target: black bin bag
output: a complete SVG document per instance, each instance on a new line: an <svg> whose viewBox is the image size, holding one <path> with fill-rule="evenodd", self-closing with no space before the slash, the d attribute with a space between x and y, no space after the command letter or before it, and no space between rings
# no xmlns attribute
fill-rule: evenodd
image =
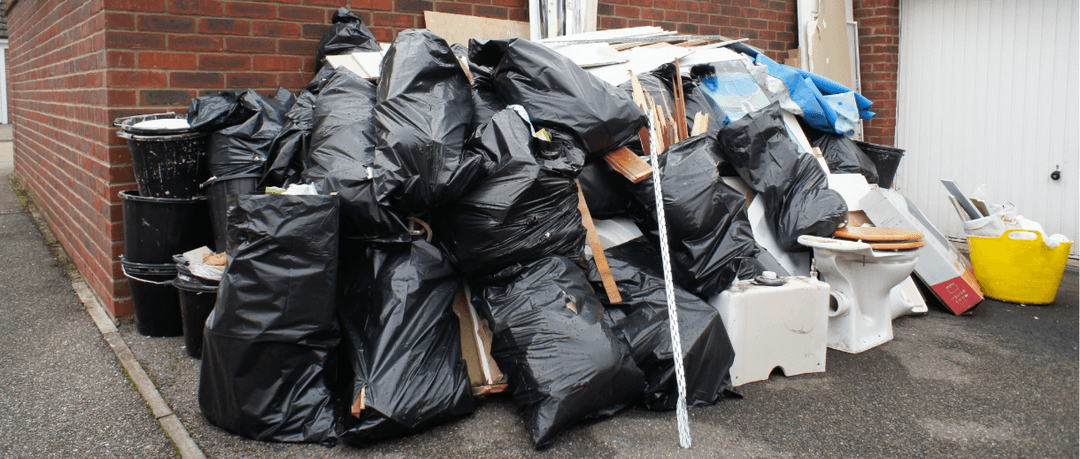
<svg viewBox="0 0 1080 459"><path fill-rule="evenodd" d="M316 99L310 149L302 175L304 183L313 183L322 195L337 192L341 200L341 234L343 238L367 241L392 242L408 241L410 237L403 218L378 203L375 193L374 176L374 156L376 132L373 117L376 89L375 85L344 68L339 68L326 82Z"/></svg>
<svg viewBox="0 0 1080 459"><path fill-rule="evenodd" d="M683 287L702 298L718 294L727 288L736 277L743 278L752 277L760 271L754 260L760 249L755 241L745 208L746 196L723 182L719 172L721 160L717 141L705 133L679 142L669 147L665 154L658 156L672 264ZM651 218L652 228L656 227L655 197L653 187L654 175L634 187L634 196L645 209Z"/></svg>
<svg viewBox="0 0 1080 459"><path fill-rule="evenodd" d="M764 199L766 215L777 237L777 242L783 250L794 252L809 250L796 241L802 235L829 237L847 220L848 209L840 193L827 189L827 177L812 154L799 154L794 143L787 135L779 103L773 103L765 108L752 112L722 128L718 137L722 154L748 186Z"/></svg>
<svg viewBox="0 0 1080 459"><path fill-rule="evenodd" d="M577 188L570 176L580 171L583 154L569 146L573 142L545 141L533 137L526 122L513 109L505 109L495 114L489 123L477 131L468 148L480 151L482 155L499 159L493 172L481 181L455 204L444 208L436 219L435 237L458 268L472 278L493 275L505 269L525 264L546 256L559 255L576 258L584 246L586 233L578 209Z"/></svg>
<svg viewBox="0 0 1080 459"><path fill-rule="evenodd" d="M347 54L356 51L371 51L375 52L382 51L375 38L368 28L363 24L362 19L345 8L339 8L332 17L332 26L323 36L317 46L317 66L321 67L325 65L325 56L330 55Z"/></svg>
<svg viewBox="0 0 1080 459"><path fill-rule="evenodd" d="M564 257L555 256L541 259L529 265L510 281L472 289L472 301L478 312L487 316L493 333L491 355L506 376L515 401L519 407L535 447L545 446L574 424L585 419L612 414L639 399L644 385L643 374L633 361L626 343L614 335L602 319L603 309L580 267Z"/></svg>
<svg viewBox="0 0 1080 459"><path fill-rule="evenodd" d="M267 162L268 166L264 172L259 187L271 186L286 187L291 184L300 183L301 179L300 175L304 168L304 161L308 151L314 115L315 95L307 90L302 90L296 101L286 115L287 121L272 144Z"/></svg>
<svg viewBox="0 0 1080 459"><path fill-rule="evenodd" d="M625 186L626 178L617 172L604 159L594 159L588 161L577 178L592 217L603 219L626 215L631 209L633 198Z"/></svg>
<svg viewBox="0 0 1080 459"><path fill-rule="evenodd" d="M879 179L876 166L870 158L856 145L854 141L841 134L829 133L822 132L820 136L811 142L813 146L820 149L832 173L849 173L862 174L869 184L877 184Z"/></svg>
<svg viewBox="0 0 1080 459"><path fill-rule="evenodd" d="M409 243L370 244L368 248L344 246L338 312L343 335L342 348L342 391L347 397L342 440L358 445L384 438L408 434L473 412L476 406L461 349L459 321L452 311L452 301L461 284L461 277L437 247L419 238ZM356 400L363 396L363 410Z"/></svg>
<svg viewBox="0 0 1080 459"><path fill-rule="evenodd" d="M274 98L265 97L250 89L240 92L236 95L235 102L239 107L226 108L223 104L211 103L191 103L208 109L212 107L222 110L221 114L215 117L201 108L194 115L189 112L189 119L197 120L208 117L219 120L225 117L227 123L234 119L235 114L250 114L239 123L220 127L211 134L208 144L207 160L210 174L213 178L207 184L222 180L237 178L261 178L271 151L271 146L288 120L286 114L297 99L288 90L280 89ZM219 93L214 95L203 96L210 99L233 98ZM215 124L206 124L207 128Z"/></svg>
<svg viewBox="0 0 1080 459"><path fill-rule="evenodd" d="M231 237L241 243L230 251L230 259L220 285L217 302L205 325L198 399L201 411L210 422L233 433L256 440L290 442L332 442L337 438L330 385L336 377L336 349L340 337L335 312L338 263L338 201L332 196L245 195L229 215Z"/></svg>
<svg viewBox="0 0 1080 459"><path fill-rule="evenodd" d="M470 82L453 52L443 39L424 29L411 29L398 34L382 62L374 115L377 137L375 164L376 193L380 203L406 216L415 216L438 206L455 201L486 173L493 161L473 151L464 149L474 111Z"/></svg>
<svg viewBox="0 0 1080 459"><path fill-rule="evenodd" d="M595 77L567 58L540 44L521 38L486 40L470 39L469 60L480 66L493 68L493 88L505 102L524 106L536 128L550 128L570 134L591 155L601 155L616 149L633 140L645 122L645 115L626 93Z"/></svg>
<svg viewBox="0 0 1080 459"><path fill-rule="evenodd" d="M614 333L628 343L635 361L645 374L646 385L643 395L644 406L652 410L675 410L678 397L664 277L658 251L643 237L631 241L605 250L611 273L623 300L617 304L607 304L602 280L594 263L590 263L589 277L599 298L605 303L604 319ZM726 397L739 396L732 386L729 371L734 359L734 350L721 318L715 307L676 285L674 291L677 308L686 385L686 403L690 406L711 405Z"/></svg>

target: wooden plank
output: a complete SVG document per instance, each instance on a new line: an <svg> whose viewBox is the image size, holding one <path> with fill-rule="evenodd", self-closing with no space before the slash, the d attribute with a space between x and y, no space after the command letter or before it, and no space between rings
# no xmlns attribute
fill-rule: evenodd
<svg viewBox="0 0 1080 459"><path fill-rule="evenodd" d="M530 38L530 24L526 22L487 18L430 11L425 11L424 16L426 28L446 40L448 44L459 43L467 46L470 38L498 39L503 38Z"/></svg>
<svg viewBox="0 0 1080 459"><path fill-rule="evenodd" d="M684 89L682 83L681 70L677 59L675 62L675 94L676 100L674 101L676 113L674 115L679 136L678 141L688 138L685 104Z"/></svg>
<svg viewBox="0 0 1080 459"><path fill-rule="evenodd" d="M480 320L465 296L463 287L456 294L452 303L452 309L459 320L462 355L466 363L467 371L475 395L505 391L505 378L490 355L491 346L488 331L484 322Z"/></svg>
<svg viewBox="0 0 1080 459"><path fill-rule="evenodd" d="M695 116L694 120L694 124L693 128L691 132L691 137L699 135L707 132L708 128L709 119L709 115L702 112L698 112Z"/></svg>
<svg viewBox="0 0 1080 459"><path fill-rule="evenodd" d="M597 267L610 303L614 304L620 303L622 299L609 268L604 251L587 206L579 181L575 179L578 189L578 208L582 216L582 221L587 231L587 238Z"/></svg>
<svg viewBox="0 0 1080 459"><path fill-rule="evenodd" d="M351 407L350 411L353 417L359 418L366 406L365 396L366 392L366 386L362 387L359 395L354 402Z"/></svg>
<svg viewBox="0 0 1080 459"><path fill-rule="evenodd" d="M652 170L651 165L625 146L604 156L605 161L615 170L632 182L636 184L651 176Z"/></svg>

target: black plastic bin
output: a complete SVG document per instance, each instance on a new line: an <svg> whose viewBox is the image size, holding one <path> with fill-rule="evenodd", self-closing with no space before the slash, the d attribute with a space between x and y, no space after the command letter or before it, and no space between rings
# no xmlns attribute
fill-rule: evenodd
<svg viewBox="0 0 1080 459"><path fill-rule="evenodd" d="M128 277L137 329L141 335L154 337L171 336L183 335L183 325L179 297L172 283L178 274L174 263L158 264L148 264L131 262L121 255L121 262L125 275Z"/></svg>
<svg viewBox="0 0 1080 459"><path fill-rule="evenodd" d="M206 197L184 199L145 197L126 191L120 193L123 204L125 239L125 257L132 262L154 264L173 263L172 255L213 243Z"/></svg>
<svg viewBox="0 0 1080 459"><path fill-rule="evenodd" d="M228 250L228 220L227 215L229 209L236 207L239 196L254 193L260 177L256 176L240 176L236 177L213 178L206 187L206 195L209 203L210 223L212 227L215 252L220 253Z"/></svg>
<svg viewBox="0 0 1080 459"><path fill-rule="evenodd" d="M187 354L196 359L201 358L203 334L203 329L207 318L213 309L217 300L218 285L209 285L198 282L202 279L178 275L173 284L179 292L179 302L182 316L184 343Z"/></svg>
<svg viewBox="0 0 1080 459"><path fill-rule="evenodd" d="M875 164L879 178L878 182L878 186L884 188L891 188L899 164L904 154L905 150L860 141L854 141L861 151Z"/></svg>
<svg viewBox="0 0 1080 459"><path fill-rule="evenodd" d="M200 191L199 185L208 177L206 154L209 137L208 132L193 132L188 128L140 129L133 127L144 121L175 119L184 119L186 124L186 116L172 113L138 116L117 119L113 124L122 129L117 135L127 140L132 160L133 170L141 196L153 197L188 198L197 196Z"/></svg>

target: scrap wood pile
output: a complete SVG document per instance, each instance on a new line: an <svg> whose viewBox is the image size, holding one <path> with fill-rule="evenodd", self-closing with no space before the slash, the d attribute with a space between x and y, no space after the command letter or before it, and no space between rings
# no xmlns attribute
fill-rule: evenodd
<svg viewBox="0 0 1080 459"><path fill-rule="evenodd" d="M848 217L844 201L827 186L816 156L791 138L800 125L842 138L852 114L829 109L828 95L803 97L814 81L743 46L744 54L716 47L701 52L724 59L680 68L678 61L602 79L552 47L522 39L471 40L468 46L451 46L428 30L405 30L384 50L357 17L341 9L319 47L318 75L297 96L281 90L273 99L249 90L214 94L194 99L187 117L193 128L213 132L207 154L215 180L257 176L257 192L233 196L228 214L227 265L215 307L206 323L199 396L201 410L211 422L235 433L264 441L365 443L416 432L475 411L479 394L507 390L516 401L535 447L543 446L582 419L610 415L635 403L654 410L675 409L677 390L653 186L661 181L689 406L710 405L735 394L727 371L735 355L723 323L707 301L737 280L785 270L756 242L746 211L748 194L728 184L734 179L766 200L769 226L786 251L806 250L794 242L801 235L830 236ZM380 56L377 74L364 76L331 58L364 54ZM597 229L611 226L630 228L623 240L601 239ZM314 185L315 194L291 192L303 184ZM659 152L655 172L646 161L651 151Z"/></svg>

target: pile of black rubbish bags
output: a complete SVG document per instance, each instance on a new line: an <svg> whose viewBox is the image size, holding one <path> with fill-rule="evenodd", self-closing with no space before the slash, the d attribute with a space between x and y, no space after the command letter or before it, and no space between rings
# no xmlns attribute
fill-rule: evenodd
<svg viewBox="0 0 1080 459"><path fill-rule="evenodd" d="M502 370L534 445L541 448L580 420L612 414L635 403L653 410L674 410L677 396L651 179L635 185L612 170L601 156L624 145L640 152L639 134L647 119L624 88L611 87L545 47L523 39L479 40L452 47L426 29L401 32L385 55L377 84L320 61L316 77L298 96L282 90L272 99L250 90L218 93L194 99L187 118L194 129L213 132L207 157L214 180L258 176L256 192L235 196L228 212L228 263L215 308L206 323L199 392L200 408L209 421L231 432L257 440L362 444L412 433L472 413L477 407L461 352L459 324L450 306L460 288L493 333L491 355ZM745 211L746 197L721 181L721 175L738 175L767 201L769 219L785 249L800 250L794 239L803 234L830 235L848 211L810 156L795 152L776 105L673 145L659 159L675 276L688 405L708 405L735 394L727 372L735 355L721 319L705 300L736 280L778 268L755 243ZM575 179L579 179L594 218L631 217L647 235L605 251L623 302L608 304L596 266L582 255L586 244ZM318 47L319 56L380 49L359 18L342 9ZM672 101L674 94L662 69L640 76L647 90ZM318 195L262 194L263 187L314 184ZM690 105L697 85L688 78L685 93ZM458 57L467 57L471 83ZM706 102L691 110L710 112Z"/></svg>

